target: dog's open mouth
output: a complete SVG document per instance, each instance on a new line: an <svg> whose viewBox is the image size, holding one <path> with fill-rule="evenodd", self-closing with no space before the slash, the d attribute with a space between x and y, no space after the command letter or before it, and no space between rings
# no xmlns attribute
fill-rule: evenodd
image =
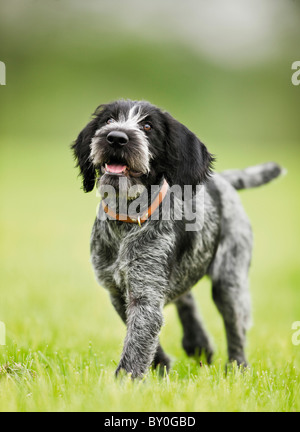
<svg viewBox="0 0 300 432"><path fill-rule="evenodd" d="M105 167L105 172L109 174L120 175L122 175L126 173L127 170L128 172L128 167L127 165L119 164L107 164L106 162Z"/></svg>
<svg viewBox="0 0 300 432"><path fill-rule="evenodd" d="M126 164L122 162L108 161L110 162L105 163L102 168L102 172L105 174L117 176L125 176L140 177L143 173L132 169Z"/></svg>

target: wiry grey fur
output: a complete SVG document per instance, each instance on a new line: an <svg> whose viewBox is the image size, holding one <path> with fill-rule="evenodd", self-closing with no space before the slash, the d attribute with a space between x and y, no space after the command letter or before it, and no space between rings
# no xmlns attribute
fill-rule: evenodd
<svg viewBox="0 0 300 432"><path fill-rule="evenodd" d="M245 349L245 335L250 322L250 300L248 288L248 271L251 259L252 243L251 226L239 199L236 189L258 186L267 182L281 174L281 168L272 162L243 170L227 171L220 174L208 175L209 165L203 162L208 156L203 144L198 141L203 159L199 160L199 166L205 165L206 172L200 172L204 189L204 205L199 205L196 211L203 213L203 225L200 231L186 232L186 220L175 220L173 216L168 220L148 220L142 226L109 219L105 220L96 219L91 236L91 260L99 284L107 289L114 307L128 328L121 357L116 373L123 369L135 378L143 375L151 364L169 367L171 362L159 344L159 335L163 322L163 307L172 301L176 306L183 328L183 346L188 355L205 353L209 364L212 359L213 347L202 323L190 290L205 274L212 279L213 298L224 320L227 338L229 360L246 365ZM126 112L132 114L135 104L140 108L136 111L147 118L147 111L152 112L152 127L161 130L161 134L143 136L140 147L145 150L145 141L150 144L143 154L149 154L149 163L140 181L147 185L155 180L159 185L166 177L170 184L175 177L179 184L181 179L177 172L170 173L171 168L162 168L164 158L159 159L160 154L169 143L171 131L177 126L173 146L188 146L192 138L186 128L181 129L171 116L144 102L119 101L117 112L122 113L122 121L126 120ZM96 141L106 128L102 110L87 140L89 149L85 149L82 137L88 134L82 132L73 147L86 185L94 185L89 177L88 169L80 159L81 155L106 154L105 143ZM174 121L174 128L163 129L163 121ZM167 199L174 205L174 198L167 195ZM195 161L190 163L198 163L196 153L192 151ZM145 160L141 165L135 160L135 166L144 166ZM118 149L114 149L114 157L118 156ZM99 167L100 182L103 174ZM188 176L188 167L182 167L185 171ZM141 126L138 121L134 129ZM182 161L189 158L182 155ZM106 161L100 158L100 165ZM85 186L86 191L92 189Z"/></svg>

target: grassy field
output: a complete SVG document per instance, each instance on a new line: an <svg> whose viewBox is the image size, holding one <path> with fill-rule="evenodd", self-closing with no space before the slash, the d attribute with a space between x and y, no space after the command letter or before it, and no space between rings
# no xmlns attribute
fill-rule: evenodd
<svg viewBox="0 0 300 432"><path fill-rule="evenodd" d="M214 340L216 353L213 365L200 367L198 361L186 357L180 343L182 333L174 308L170 306L165 309L165 324L161 336L162 344L173 359L173 367L169 376L161 379L152 371L143 382L119 381L114 380L114 371L121 352L125 329L109 302L107 294L94 280L89 261L88 241L98 199L94 194L84 195L80 189L68 148L54 149L49 145L39 151L35 143L14 140L7 143L3 155L6 162L2 170L3 178L1 196L5 205L2 209L1 276L1 319L6 325L7 345L0 347L0 409L18 411L54 410L147 411L182 411L231 410L235 411L258 410L292 411L299 410L299 395L300 347L292 344L292 323L300 319L298 243L299 229L297 223L299 204L295 198L299 189L296 161L291 152L281 155L281 151L273 152L273 158L283 163L289 170L289 175L261 189L241 192L241 197L254 226L255 245L251 276L251 286L253 309L253 326L249 333L247 352L251 367L242 374L235 369L225 375L226 352L225 337L222 321L211 299L209 280L202 280L194 289L208 329ZM244 164L243 155L233 162L237 166Z"/></svg>
<svg viewBox="0 0 300 432"><path fill-rule="evenodd" d="M1 202L0 225L0 320L6 325L6 345L0 347L0 411L300 411L300 347L292 344L292 322L300 321L299 198L299 89L290 82L290 57L253 67L229 68L205 58L179 43L155 42L108 30L104 34L96 16L83 26L80 16L75 19L67 13L64 23L55 8L46 10L43 21L40 16L43 6L33 3L15 23L12 14L0 27L2 40L0 60L7 63L7 85L0 88L0 190ZM110 304L107 293L95 281L89 261L89 238L98 202L95 192L83 194L69 146L98 104L120 98L146 99L168 110L202 139L217 157L216 170L244 167L273 159L288 169L288 175L261 188L241 192L240 196L253 225L254 237L254 252L250 276L253 316L253 325L248 335L247 355L251 367L241 374L234 366L225 376L226 352L225 334L221 318L212 300L209 279L203 280L193 289L205 323L215 345L214 361L210 367L186 356L181 346L182 330L172 304L165 309L165 322L161 336L161 344L174 361L170 374L161 379L151 370L143 381L115 380L114 371L119 360L126 329ZM52 23L54 31L50 31L47 23Z"/></svg>

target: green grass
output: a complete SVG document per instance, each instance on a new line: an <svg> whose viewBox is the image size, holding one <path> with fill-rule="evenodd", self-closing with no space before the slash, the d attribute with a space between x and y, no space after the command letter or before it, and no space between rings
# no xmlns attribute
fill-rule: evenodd
<svg viewBox="0 0 300 432"><path fill-rule="evenodd" d="M299 382L294 366L289 362L284 368L265 369L260 362L242 373L235 366L225 375L222 362L218 361L212 366L199 367L196 361L177 360L169 376L161 379L156 372L150 372L144 380L133 382L128 376L117 382L113 376L113 365L106 366L100 363L99 358L90 346L83 355L64 353L53 353L45 354L40 351L23 354L16 352L15 356L20 359L20 363L8 362L0 372L1 379L0 396L5 399L4 409L15 411L128 411L197 411L233 411L262 410L271 411L275 410L290 411L298 408Z"/></svg>
<svg viewBox="0 0 300 432"><path fill-rule="evenodd" d="M272 64L236 69L218 65L176 41L167 43L142 39L109 25L101 25L101 16L85 21L80 17L67 19L62 27L56 26L55 17L38 11L32 5L19 26L12 19L1 23L1 60L7 63L7 86L1 86L0 146L0 191L1 201L0 224L0 320L6 325L6 346L0 346L0 411L300 411L300 347L292 344L292 323L300 320L299 199L299 89L290 84L291 62L283 48L283 57ZM226 352L225 334L221 318L211 298L211 286L206 278L193 289L206 326L213 339L216 351L212 367L187 357L181 347L182 331L173 306L165 308L165 323L161 335L161 344L174 362L169 376L160 378L151 370L143 381L115 380L114 371L119 360L126 329L110 304L107 293L95 281L89 261L89 239L98 201L95 193L83 194L68 145L86 123L93 110L100 104L121 97L135 99L147 99L167 110L198 135L217 157L216 170L243 167L271 160L277 161L288 169L288 176L264 187L239 193L253 226L255 242L250 281L253 310L253 325L248 335L247 354L251 367L242 374L234 367L225 376ZM50 32L43 22L51 19L55 30Z"/></svg>
<svg viewBox="0 0 300 432"><path fill-rule="evenodd" d="M299 387L300 347L292 344L292 323L300 319L298 247L299 229L297 223L299 205L296 199L299 183L295 158L291 157L292 151L282 155L280 149L273 151L273 159L281 161L289 170L288 176L262 188L241 193L241 197L254 226L255 246L251 274L251 286L254 324L249 332L247 352L251 367L243 373L234 368L225 375L226 353L225 336L222 321L211 299L210 283L206 278L194 288L207 328L214 340L216 351L213 365L200 367L198 360L187 358L181 347L182 333L174 308L169 305L165 310L165 324L161 336L162 344L173 360L173 367L169 376L160 378L151 370L142 382L133 382L129 379L115 380L114 373L121 351L126 330L110 304L107 293L96 284L89 261L89 237L98 199L95 194L85 195L80 189L68 148L48 145L40 149L35 143L7 139L3 154L6 163L2 168L1 196L5 204L1 213L2 240L1 247L1 319L6 325L7 345L0 348L0 411L237 411L296 411L300 408ZM231 162L224 157L224 164L228 166L245 166L242 154ZM253 148L249 157L254 159L258 149ZM13 160L15 174L11 176Z"/></svg>

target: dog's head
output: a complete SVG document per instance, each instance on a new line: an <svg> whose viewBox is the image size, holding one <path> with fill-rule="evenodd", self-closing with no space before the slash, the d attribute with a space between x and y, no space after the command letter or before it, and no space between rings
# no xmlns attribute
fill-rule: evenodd
<svg viewBox="0 0 300 432"><path fill-rule="evenodd" d="M83 180L83 188L87 193L93 189L96 178L99 177L100 191L102 185L111 185L118 190L120 178L125 180L128 189L134 185L146 187L152 184L158 184L164 176L170 186L177 184L181 186L201 184L206 181L211 172L213 158L203 143L183 125L174 119L171 115L144 101L138 101L120 100L97 108L90 123L81 131L77 139L72 146Z"/></svg>

